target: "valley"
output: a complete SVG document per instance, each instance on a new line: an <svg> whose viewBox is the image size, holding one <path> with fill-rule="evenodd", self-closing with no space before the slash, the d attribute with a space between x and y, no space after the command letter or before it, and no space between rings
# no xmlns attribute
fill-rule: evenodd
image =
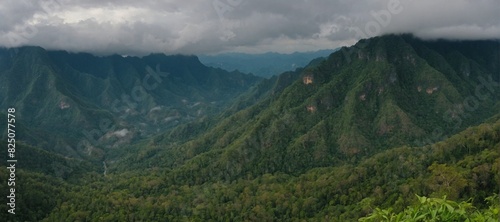
<svg viewBox="0 0 500 222"><path fill-rule="evenodd" d="M0 49L0 110L16 108L18 179L17 204L19 217L8 216L6 221L358 221L381 221L384 208L394 215L427 207L421 204L448 201L450 206L470 205L466 214L454 215L457 221L466 219L490 221L498 218L500 180L500 42L496 40L453 41L443 40L422 40L409 34L391 34L362 40L350 47L344 47L327 56L308 61L307 65L268 78L204 66L196 56L153 54L143 57L107 56L46 50L39 47ZM1 167L1 180L7 181L7 168ZM0 112L0 119L7 119L6 112ZM6 149L0 158L6 164ZM7 190L7 184L1 183L0 190ZM2 130L7 129L4 120L0 125ZM423 201L420 196L436 198ZM3 205L0 209L6 212L8 205ZM5 137L0 144L6 148Z"/></svg>

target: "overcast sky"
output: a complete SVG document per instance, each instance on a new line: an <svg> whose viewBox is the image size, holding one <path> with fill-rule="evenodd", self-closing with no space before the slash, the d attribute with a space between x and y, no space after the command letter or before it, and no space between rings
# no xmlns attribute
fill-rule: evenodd
<svg viewBox="0 0 500 222"><path fill-rule="evenodd" d="M428 38L476 39L500 38L500 0L273 0L86 0L2 0L0 4L0 45L8 47L23 45L37 45L49 49L62 49L72 51L81 51L99 54L113 54L142 55L154 52L193 54L202 54L234 51L241 52L258 53L271 51L285 53L335 48L353 44L361 38L389 33L411 32L418 36Z"/></svg>

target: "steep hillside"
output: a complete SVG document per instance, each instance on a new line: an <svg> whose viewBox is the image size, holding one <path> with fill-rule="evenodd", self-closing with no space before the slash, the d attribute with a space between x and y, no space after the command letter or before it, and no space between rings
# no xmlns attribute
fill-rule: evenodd
<svg viewBox="0 0 500 222"><path fill-rule="evenodd" d="M231 181L222 179L206 183L196 183L204 177L212 177L216 175L199 175L193 171L183 175L175 174L170 169L160 168L115 174L111 173L106 176L90 174L81 177L80 183L68 183L48 175L21 170L18 175L23 178L22 189L24 195L18 197L19 206L26 206L16 218L11 215L5 217L7 221L27 220L36 221L76 221L80 220L97 221L151 220L164 221L219 221L223 220L236 221L292 221L296 220L317 221L354 221L372 212L377 208L391 208L392 212L400 212L407 206L419 203L415 195L443 198L445 194L449 200L468 200L472 202L469 207L482 212L490 208L490 218L498 218L498 204L490 205L499 201L495 194L500 188L500 121L472 127L444 141L424 147L411 147L405 146L386 150L355 164L311 169L298 176L284 173L268 173L254 177L250 176ZM2 167L0 176L7 175L6 169ZM0 189L6 190L6 183L1 183ZM1 209L5 212L7 205L2 205ZM473 212L468 211L464 214L469 215ZM490 202L483 201L489 197Z"/></svg>
<svg viewBox="0 0 500 222"><path fill-rule="evenodd" d="M204 67L194 57L153 55L142 58L117 56L103 57L62 52L47 52L43 49L30 47L13 50L0 50L0 78L1 108L16 107L16 133L22 141L17 143L18 167L16 171L16 192L17 215L7 214L8 204L0 206L5 221L354 221L360 218L375 222L386 216L419 213L435 218L432 212L452 211L461 218L483 218L483 222L499 219L500 159L500 43L496 41L423 41L408 35L389 35L363 40L351 48L344 48L325 59L314 60L308 66L264 80L251 76ZM69 144L80 141L84 133L90 133L99 145L82 146L83 150L72 150ZM0 180L6 181L10 175L6 166L0 169ZM0 162L7 164L5 148L1 153ZM24 141L47 141L32 146ZM134 95L140 85L146 93ZM8 191L7 183L0 183L1 190ZM7 129L5 121L0 123L2 129ZM161 132L149 137L156 129ZM7 119L1 111L0 119Z"/></svg>
<svg viewBox="0 0 500 222"><path fill-rule="evenodd" d="M49 51L36 47L24 47L20 48L0 50L0 110L5 110L10 107L16 108L17 122L27 130L19 134L19 139L42 147L47 150L66 155L72 155L68 149L81 156L102 159L106 149L122 146L184 123L209 116L221 111L236 97L261 80L257 77L236 72L231 73L202 65L195 56L168 56L160 54L154 54L142 58L117 56L99 57L84 53L74 54L62 51Z"/></svg>
<svg viewBox="0 0 500 222"><path fill-rule="evenodd" d="M179 176L180 184L188 180L185 175L198 179L197 184L210 180L235 180L250 175L257 176L266 173L284 172L297 175L315 167L335 166L354 162L389 148L405 145L421 146L439 141L471 125L478 124L500 111L498 79L499 67L496 62L499 58L500 49L498 41L460 42L425 42L409 36L398 36L390 35L361 41L355 46L333 54L319 65L300 70L300 77L282 90L248 108L238 112L221 121L206 132L186 142L173 141L170 136L161 136L140 144L136 149L142 154L114 160L118 162L117 169L126 170L125 165L133 168L172 167Z"/></svg>

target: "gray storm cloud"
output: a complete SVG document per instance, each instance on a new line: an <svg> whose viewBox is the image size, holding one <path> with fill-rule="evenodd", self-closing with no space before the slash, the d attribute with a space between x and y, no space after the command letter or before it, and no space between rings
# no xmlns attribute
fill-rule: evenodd
<svg viewBox="0 0 500 222"><path fill-rule="evenodd" d="M238 51L255 53L271 51L282 52L307 51L351 45L361 38L390 33L411 33L424 38L473 39L485 39L500 38L500 0L362 0L358 1L338 0L277 0L273 1L255 0L215 0L167 1L95 0L4 0L0 5L0 45L7 47L26 45L37 45L45 48L89 52L99 54L117 54L140 55L156 52L193 54Z"/></svg>

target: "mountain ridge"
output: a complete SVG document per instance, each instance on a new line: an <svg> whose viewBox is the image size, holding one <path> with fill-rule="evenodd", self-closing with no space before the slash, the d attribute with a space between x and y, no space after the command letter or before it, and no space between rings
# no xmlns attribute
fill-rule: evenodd
<svg viewBox="0 0 500 222"><path fill-rule="evenodd" d="M41 58L29 54L0 61L0 81L9 80L0 91L0 105L5 105L3 96L12 91L24 96L24 100L13 99L16 107L30 107L37 94L53 96L74 96L75 100L64 102L50 100L39 103L64 111L67 105L79 107L78 114L63 120L92 121L87 116L97 119L97 128L85 129L87 133L102 145L79 151L75 156L54 154L65 152L47 151L20 142L20 162L29 161L17 172L21 181L16 202L20 215L6 217L8 221L124 221L129 220L154 221L277 221L353 221L376 212L399 213L409 206L420 206L422 196L441 198L444 203L468 200L465 217L479 213L486 219L495 220L498 215L498 194L500 179L500 82L500 41L485 41L437 42L420 40L408 35L387 35L363 40L352 47L342 49L325 58L316 59L306 66L266 79L239 74L241 78L223 77L234 74L209 68L210 72L199 72L203 67L175 60L173 68L162 62L163 55L154 55L145 62L131 57L126 66L120 65L121 56L107 57L109 64L90 67L74 68L66 62L56 65L47 62L20 64ZM144 112L147 125L154 126L156 116L160 126L179 121L144 137L124 143L127 126L140 125ZM137 102L128 91L121 99L121 92L144 86L142 81L149 73L152 84L157 76L167 76L157 88ZM37 125L24 123L22 114L16 124L21 136L29 131L38 138L71 139L37 129ZM178 104L177 112L157 113L158 97L167 96ZM79 82L60 81L57 90L45 87L63 76L80 76L84 83L95 82L104 88L95 89ZM187 93L194 98L208 98L197 105L197 100L183 101L186 91L184 80L194 84ZM197 116L199 106L209 110L210 105L221 106L210 114ZM32 119L43 118L42 124L49 124L55 117L38 112ZM30 87L18 89L11 85L15 80ZM8 168L1 168L0 179L7 180ZM213 98L233 98L214 105ZM116 122L98 122L107 115ZM108 65L114 60L119 68L112 69ZM101 70L92 75L82 69ZM13 73L9 68L16 61L18 65ZM8 191L7 183L1 183L0 188ZM113 101L116 97L119 101L113 110ZM127 73L117 80L116 73ZM49 69L50 64L63 70ZM14 78L23 75L37 78ZM6 164L6 153L0 160ZM68 126L81 127L66 121ZM233 84L228 87L219 87L228 83ZM211 89L219 89L206 96ZM0 207L6 213L7 205ZM73 137L75 143L82 139ZM0 50L0 56L7 54Z"/></svg>
<svg viewBox="0 0 500 222"><path fill-rule="evenodd" d="M3 68L0 72L0 80L5 83L0 90L0 108L16 107L20 124L30 125L31 130L49 131L60 136L41 141L36 136L24 135L26 140L32 144L45 144L45 148L63 154L69 145L82 155L87 152L78 148L95 149L99 154L106 147L129 143L136 138L146 137L161 130L169 129L182 122L186 122L215 113L224 108L231 100L261 79L255 76L206 67L194 56L170 56L154 54L140 58L119 56L97 57L87 53L70 53L62 51L47 51L39 47L23 47L14 49L5 49L1 52ZM116 134L120 132L132 135L121 138Z"/></svg>
<svg viewBox="0 0 500 222"><path fill-rule="evenodd" d="M351 54L350 62L341 51L333 54L317 66L298 70L295 79L281 92L238 112L219 124L208 130L206 134L184 144L170 146L168 142L155 141L156 147L151 150L154 154L151 159L126 159L126 162L147 162L152 166L179 167L178 175L200 172L193 177L216 174L218 180L226 177L236 179L247 174L260 175L264 172L273 173L279 172L299 174L310 168L336 165L358 160L382 150L404 145L426 145L419 142L434 136L435 130L441 130L441 137L431 139L431 144L467 127L479 123L496 113L500 106L498 94L487 93L488 97L480 102L467 118L459 115L459 108L465 109L464 101L474 97L475 88L483 83L478 77L492 80L494 74L499 72L498 68L490 72L475 65L471 66L470 76L456 74L459 68L441 72L432 66L429 58L419 55L415 49L424 49L428 43L408 36L398 36L390 35L366 40L370 44ZM435 52L445 61L450 60L450 54ZM493 62L500 51L491 50ZM498 42L490 42L492 47L499 47ZM468 58L469 63L475 64L474 59ZM225 171L226 166L236 171ZM495 87L499 83L491 82ZM455 126L459 120L461 125Z"/></svg>

